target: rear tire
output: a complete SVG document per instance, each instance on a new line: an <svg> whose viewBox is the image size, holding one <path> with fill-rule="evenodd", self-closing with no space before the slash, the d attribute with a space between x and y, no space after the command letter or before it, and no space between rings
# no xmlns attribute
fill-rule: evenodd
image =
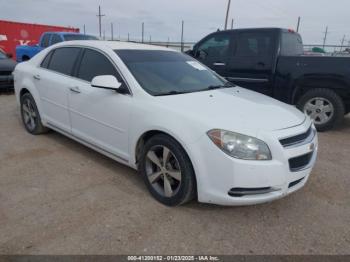
<svg viewBox="0 0 350 262"><path fill-rule="evenodd" d="M148 139L142 151L140 160L139 171L142 175L145 183L148 189L154 198L163 204L169 206L177 206L188 202L194 198L196 194L196 185L195 174L190 160L186 152L178 142L169 136L161 134Z"/></svg>
<svg viewBox="0 0 350 262"><path fill-rule="evenodd" d="M37 135L45 133L49 131L49 129L42 124L40 115L38 110L34 99L30 93L25 93L25 94L21 96L20 102L21 110L21 115L23 123L25 127L28 132L34 135Z"/></svg>
<svg viewBox="0 0 350 262"><path fill-rule="evenodd" d="M317 130L321 132L330 130L335 127L339 125L342 121L344 117L345 111L345 107L343 102L341 98L337 93L332 90L323 88L316 89L312 89L304 94L298 101L297 106L300 110L310 116L314 120Z"/></svg>

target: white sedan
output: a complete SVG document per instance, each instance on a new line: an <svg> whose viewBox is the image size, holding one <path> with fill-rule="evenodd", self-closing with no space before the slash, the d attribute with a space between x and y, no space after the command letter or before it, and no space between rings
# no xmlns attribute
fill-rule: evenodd
<svg viewBox="0 0 350 262"><path fill-rule="evenodd" d="M189 56L166 48L129 43L96 41L73 41L58 44L46 49L29 61L19 64L14 71L16 97L21 109L21 114L25 128L30 133L36 135L53 129L119 162L139 170L151 194L161 203L171 206L179 205L196 198L201 202L225 205L246 205L267 202L283 197L303 187L307 181L316 160L318 144L316 131L310 119L293 107L257 93L234 86Z"/></svg>

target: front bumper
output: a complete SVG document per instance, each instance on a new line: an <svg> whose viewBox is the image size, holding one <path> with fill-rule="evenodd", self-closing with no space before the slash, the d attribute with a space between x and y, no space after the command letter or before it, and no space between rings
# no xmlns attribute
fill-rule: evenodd
<svg viewBox="0 0 350 262"><path fill-rule="evenodd" d="M302 125L288 129L273 132L261 133L258 138L266 142L269 146L272 154L273 160L269 161L249 161L237 159L229 156L216 147L208 137L202 137L193 148L196 148L195 159L192 159L197 177L198 198L199 202L210 203L222 205L249 205L269 202L283 197L298 190L305 185L314 166L317 158L318 142L316 130L311 138L304 143L286 148L281 145L279 139L306 132L311 124L309 120L302 124ZM290 168L289 159L309 154L310 158L307 165L297 170Z"/></svg>
<svg viewBox="0 0 350 262"><path fill-rule="evenodd" d="M14 86L14 79L13 75L0 75L0 89L6 89L13 88Z"/></svg>

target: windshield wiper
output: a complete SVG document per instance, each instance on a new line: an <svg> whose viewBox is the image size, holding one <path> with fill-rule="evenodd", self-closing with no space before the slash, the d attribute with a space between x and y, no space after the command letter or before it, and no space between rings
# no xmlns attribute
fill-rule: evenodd
<svg viewBox="0 0 350 262"><path fill-rule="evenodd" d="M185 94L190 92L184 92L178 91L172 90L174 91L165 92L167 93L162 93L154 95L155 96L163 96L174 95Z"/></svg>
<svg viewBox="0 0 350 262"><path fill-rule="evenodd" d="M235 85L230 82L226 82L225 84L221 85L212 85L207 88L208 90L212 90L224 88L228 88L235 87Z"/></svg>

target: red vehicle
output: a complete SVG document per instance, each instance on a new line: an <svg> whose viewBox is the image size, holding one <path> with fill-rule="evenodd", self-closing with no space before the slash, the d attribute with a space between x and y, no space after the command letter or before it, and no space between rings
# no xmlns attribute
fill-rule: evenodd
<svg viewBox="0 0 350 262"><path fill-rule="evenodd" d="M52 32L74 32L79 33L79 28L65 27L55 26L35 24L23 23L8 21L0 20L0 50L16 59L16 46L21 45L36 45L38 42L42 34L49 31Z"/></svg>

